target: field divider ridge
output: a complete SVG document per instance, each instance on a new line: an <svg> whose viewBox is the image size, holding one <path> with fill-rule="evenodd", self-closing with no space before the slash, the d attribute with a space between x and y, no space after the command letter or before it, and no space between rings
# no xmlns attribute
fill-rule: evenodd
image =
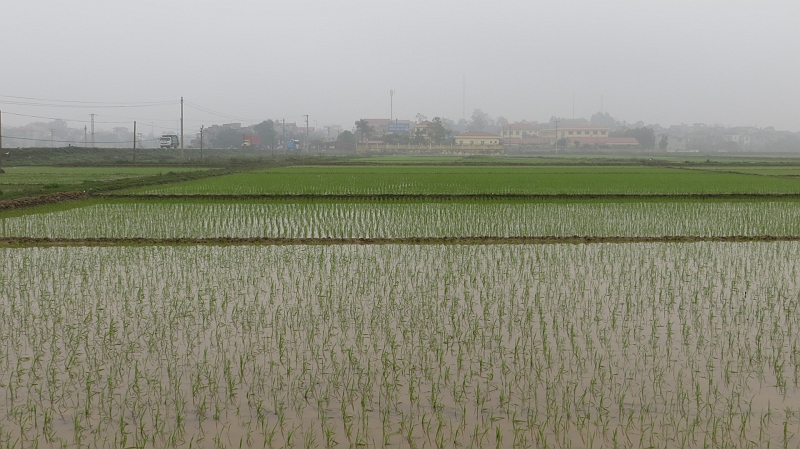
<svg viewBox="0 0 800 449"><path fill-rule="evenodd" d="M654 236L644 237L616 236L542 236L520 237L481 236L473 237L413 237L391 238L283 238L261 237L243 238L227 237L205 238L77 238L48 238L8 237L0 238L0 248L67 247L81 246L90 247L135 246L241 246L335 245L484 245L509 244L582 244L621 243L686 243L709 242L773 242L800 241L800 236L779 236L762 235L758 236Z"/></svg>
<svg viewBox="0 0 800 449"><path fill-rule="evenodd" d="M106 193L102 194L93 194L94 198L147 200L170 199L242 200L290 200L297 199L344 200L422 200L426 199L447 200L456 200L473 199L477 200L498 199L551 200L628 199L670 199L679 200L688 199L692 200L715 199L800 199L800 193L717 193L695 194L522 194L495 194L487 193L465 194L439 194L433 193L417 194L270 194L137 194Z"/></svg>

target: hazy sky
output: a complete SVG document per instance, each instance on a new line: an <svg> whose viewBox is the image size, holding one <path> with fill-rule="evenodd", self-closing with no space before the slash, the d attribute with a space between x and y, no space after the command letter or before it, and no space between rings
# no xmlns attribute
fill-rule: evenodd
<svg viewBox="0 0 800 449"><path fill-rule="evenodd" d="M478 107L494 117L547 121L551 115L570 117L574 115L587 118L599 110L602 96L605 110L621 121L667 124L704 122L709 124L770 126L800 131L800 1L535 1L509 0L503 1L259 0L200 1L176 0L4 0L0 20L0 110L4 112L81 120L96 112L98 121L132 121L175 129L181 95L193 105L186 108L186 133L192 132L203 124L283 118L298 123L309 113L312 126L334 123L350 128L356 119L389 117L389 90L394 88L394 117L412 119L417 113L459 120L462 116L462 79L466 79L466 116ZM21 105L8 96L92 102L176 102L172 104L144 108L58 107ZM36 119L3 114L4 125L23 125ZM223 117L200 111L193 104L232 116Z"/></svg>

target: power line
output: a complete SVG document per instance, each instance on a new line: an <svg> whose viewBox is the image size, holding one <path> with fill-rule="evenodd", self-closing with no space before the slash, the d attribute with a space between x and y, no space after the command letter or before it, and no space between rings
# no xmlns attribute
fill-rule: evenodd
<svg viewBox="0 0 800 449"><path fill-rule="evenodd" d="M147 106L147 105L176 103L176 100L147 101L148 102L97 102L91 101L69 100L48 99L29 97L0 95L0 98L11 98L19 100L47 101L49 102L66 103L89 104L96 105L103 104L107 105L128 106Z"/></svg>
<svg viewBox="0 0 800 449"><path fill-rule="evenodd" d="M158 119L151 118L133 117L120 116L104 114L101 116L111 118L124 119L132 121L135 120L153 122L174 122L174 119L166 119L162 118ZM129 123L127 122L120 122L123 123Z"/></svg>
<svg viewBox="0 0 800 449"><path fill-rule="evenodd" d="M3 111L3 115L10 115L22 117L34 118L52 120L60 120L66 122L91 123L91 120L85 120L66 118L50 117L16 113ZM148 122L173 122L173 119L149 119L138 117L130 118L130 121L101 121L95 120L94 123L105 124L129 124L133 121ZM150 124L149 126L156 128L168 130L174 130L174 126L167 127L158 125ZM186 122L193 123L201 123L212 122L214 121L192 120ZM103 115L106 117L116 117L114 116ZM125 117L117 117L120 118L127 118Z"/></svg>
<svg viewBox="0 0 800 449"><path fill-rule="evenodd" d="M33 118L45 119L54 120L61 120L67 122L71 122L90 123L90 120L68 119L53 117L48 117L32 115L22 114L3 111L3 114L17 116ZM127 121L124 122L120 121L95 121L95 123L114 124L121 124L130 123Z"/></svg>
<svg viewBox="0 0 800 449"><path fill-rule="evenodd" d="M186 101L185 103L189 106L204 112L219 116L225 118L236 120L253 122L258 120L247 118L238 117L231 115L227 114L207 108L192 102Z"/></svg>
<svg viewBox="0 0 800 449"><path fill-rule="evenodd" d="M121 108L135 108L174 105L174 102L168 103L156 103L133 105L123 105L87 104L69 104L47 103L38 103L18 101L0 100L0 104L5 104L21 106L36 107L48 107L71 108L91 108L98 109Z"/></svg>
<svg viewBox="0 0 800 449"><path fill-rule="evenodd" d="M33 138L18 137L2 135L0 138L7 139L11 139L31 141L43 141L47 142L68 143L76 143L76 140L50 140L42 138L39 139ZM125 144L128 142L122 141L115 141L113 142L110 141L106 142L93 142L96 144ZM157 141L160 139L157 138L153 139L140 140L139 142L146 142Z"/></svg>

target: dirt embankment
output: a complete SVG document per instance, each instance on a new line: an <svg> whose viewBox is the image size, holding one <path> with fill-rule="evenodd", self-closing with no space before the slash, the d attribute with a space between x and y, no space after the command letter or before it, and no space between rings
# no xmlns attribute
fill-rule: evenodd
<svg viewBox="0 0 800 449"><path fill-rule="evenodd" d="M84 192L60 192L51 194L41 195L33 197L26 197L2 201L0 201L0 211L52 204L68 201L80 200L89 198L91 195Z"/></svg>
<svg viewBox="0 0 800 449"><path fill-rule="evenodd" d="M436 193L424 194L135 194L113 193L98 193L96 197L114 199L156 200L162 199L231 200L321 200L344 201L348 200L371 201L433 200L442 201L471 200L627 200L738 200L779 199L800 199L800 194L792 193L755 193L733 194L722 193L694 194L489 194L440 194Z"/></svg>
<svg viewBox="0 0 800 449"><path fill-rule="evenodd" d="M392 244L413 245L478 245L501 244L586 244L609 243L684 243L707 242L757 242L800 241L800 236L673 236L639 237L610 236L606 237L574 236L501 237L483 236L485 237L420 237L398 238L269 238L265 237L243 238L183 238L163 239L141 238L86 238L78 239L14 237L0 238L0 247L12 248L85 246L92 247L125 246L190 246L283 245L388 245Z"/></svg>

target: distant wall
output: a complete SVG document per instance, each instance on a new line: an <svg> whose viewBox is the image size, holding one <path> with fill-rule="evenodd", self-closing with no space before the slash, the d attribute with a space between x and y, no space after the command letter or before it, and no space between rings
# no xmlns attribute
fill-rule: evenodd
<svg viewBox="0 0 800 449"><path fill-rule="evenodd" d="M504 154L504 150L502 145L456 145L452 144L446 145L412 145L376 143L358 143L356 149L357 153L368 154L394 153L415 154L443 154L464 155L497 154Z"/></svg>

